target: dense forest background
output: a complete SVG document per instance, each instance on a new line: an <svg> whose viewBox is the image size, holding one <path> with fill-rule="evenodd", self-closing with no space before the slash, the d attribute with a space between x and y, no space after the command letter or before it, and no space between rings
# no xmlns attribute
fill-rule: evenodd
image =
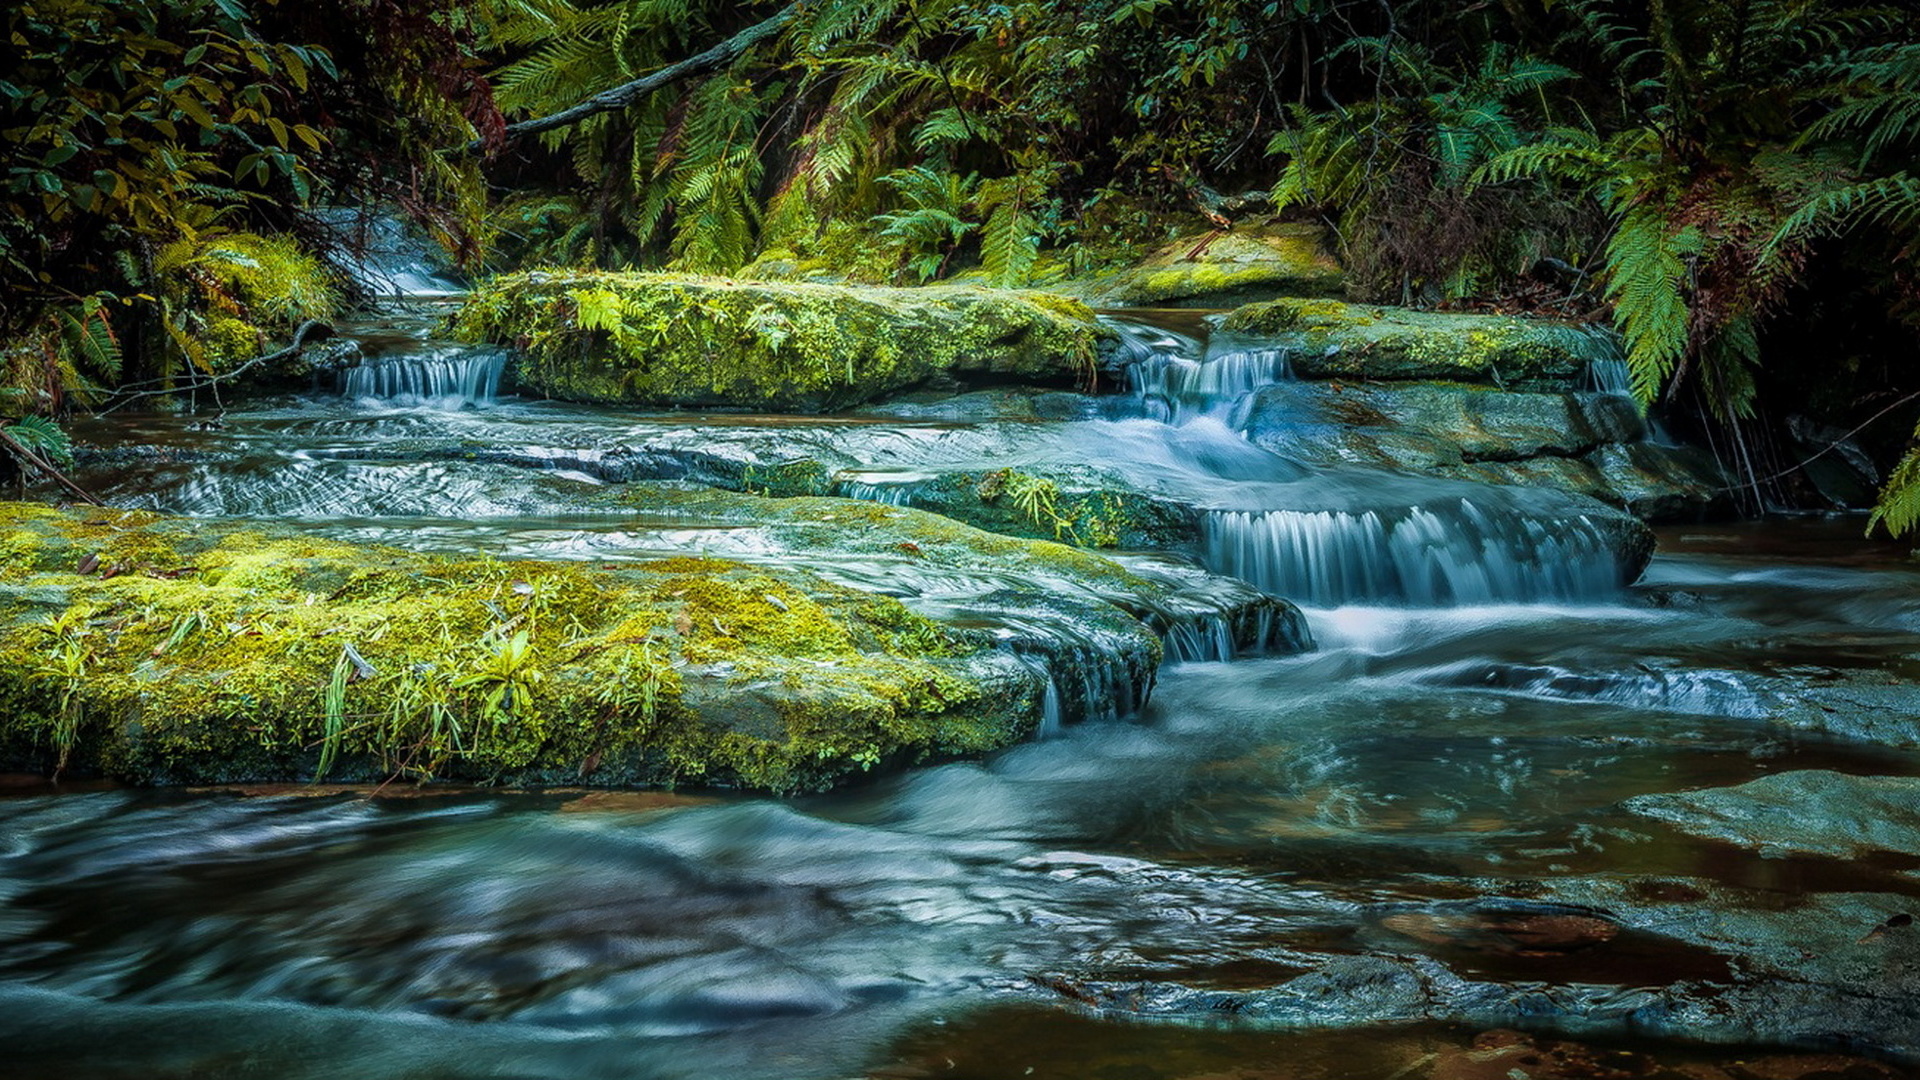
<svg viewBox="0 0 1920 1080"><path fill-rule="evenodd" d="M1790 416L1858 435L1892 470L1875 521L1899 533L1920 527L1920 454L1909 436L1920 413L1920 49L1911 5L1785 0L1503 0L1471 4L1374 0L806 0L787 4L690 0L337 0L29 0L9 6L1 52L0 409L20 445L58 455L62 436L41 417L233 369L353 298L320 256L340 240L318 209L370 205L403 214L473 273L544 264L653 267L747 276L836 275L854 281L909 284L956 276L1009 288L1097 274L1178 233L1277 217L1326 223L1358 300L1608 319L1621 332L1638 396L1713 444L1752 484L1752 502L1791 500Z"/></svg>

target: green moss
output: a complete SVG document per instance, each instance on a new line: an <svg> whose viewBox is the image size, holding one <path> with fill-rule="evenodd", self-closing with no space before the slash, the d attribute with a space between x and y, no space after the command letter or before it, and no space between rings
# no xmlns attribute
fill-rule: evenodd
<svg viewBox="0 0 1920 1080"><path fill-rule="evenodd" d="M291 237L236 232L205 234L176 241L161 250L155 260L155 271L174 311L168 330L172 344L196 370L213 374L225 373L271 349L273 340L285 340L304 321L331 318L341 307L332 272ZM272 381L306 373L295 356L278 370L255 369L248 372L254 381Z"/></svg>
<svg viewBox="0 0 1920 1080"><path fill-rule="evenodd" d="M913 485L907 496L911 505L997 534L1055 541L1093 549L1125 548L1138 550L1174 547L1197 537L1197 520L1191 512L1132 490L1103 485L1103 478L1071 475L1044 476L1011 468L982 472L956 471Z"/></svg>
<svg viewBox="0 0 1920 1080"><path fill-rule="evenodd" d="M1340 377L1400 380L1444 380L1492 384L1511 389L1566 389L1579 385L1591 361L1610 357L1614 350L1603 336L1569 323L1491 315L1448 313L1344 304L1327 300L1282 299L1243 306L1228 314L1221 328L1232 333L1286 337L1301 346L1292 359L1295 373L1309 377Z"/></svg>
<svg viewBox="0 0 1920 1080"><path fill-rule="evenodd" d="M1133 268L1095 279L1081 287L1087 295L1102 306L1142 306L1170 303L1225 303L1255 295L1325 296L1338 294L1344 286L1342 271L1325 247L1324 230L1308 225L1283 225L1226 232L1203 232L1182 237L1159 249Z"/></svg>
<svg viewBox="0 0 1920 1080"><path fill-rule="evenodd" d="M514 345L526 352L518 371L521 386L557 398L619 404L732 406L779 409L824 409L854 404L943 376L1074 384L1090 373L1098 345L1108 333L1082 303L1042 294L967 288L888 289L630 273L531 273L498 277L473 295L455 319L454 332L464 339Z"/></svg>
<svg viewBox="0 0 1920 1080"><path fill-rule="evenodd" d="M324 745L335 747L334 777L363 780L393 774L534 782L579 779L657 783L691 779L777 790L819 787L885 759L1005 746L1032 729L1037 688L1003 672L998 653L885 599L808 576L712 559L667 559L603 570L580 564L436 558L388 549L354 547L276 531L140 514L79 514L8 502L0 505L0 547L23 556L0 583L0 758L46 765L69 743L74 765L145 783L286 778L313 774Z"/></svg>

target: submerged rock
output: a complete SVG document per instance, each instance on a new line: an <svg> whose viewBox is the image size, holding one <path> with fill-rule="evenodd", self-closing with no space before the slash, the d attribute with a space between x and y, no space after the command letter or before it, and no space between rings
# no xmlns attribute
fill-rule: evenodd
<svg viewBox="0 0 1920 1080"><path fill-rule="evenodd" d="M1281 296L1325 297L1339 294L1345 285L1342 269L1327 249L1325 229L1315 225L1287 224L1190 235L1170 242L1136 266L1109 277L1097 278L1083 290L1090 303L1106 307L1167 305L1215 307Z"/></svg>
<svg viewBox="0 0 1920 1080"><path fill-rule="evenodd" d="M1618 351L1610 339L1578 324L1479 314L1444 313L1320 300L1283 299L1243 306L1228 314L1221 327L1232 333L1268 336L1296 348L1292 369L1302 377L1398 380L1448 380L1492 384L1507 389L1572 389L1586 379L1592 362L1615 359Z"/></svg>
<svg viewBox="0 0 1920 1080"><path fill-rule="evenodd" d="M0 504L8 560L0 586L0 758L43 767L57 760L138 783L221 782L401 774L516 782L719 783L777 790L820 788L880 764L1001 748L1031 734L1048 714L1048 694L1104 703L1144 700L1163 652L1154 620L1179 590L1068 547L985 534L925 513L842 500L768 500L724 493L635 487L619 498L664 513L754 522L740 558L648 556L600 564L432 555L317 538L284 528L116 511L67 512L30 504ZM902 580L879 556L966 582L944 591L928 583L921 614L861 578ZM1247 589L1240 607L1286 607ZM1037 595L1058 592L1059 600L1036 615ZM807 557L838 577L809 571Z"/></svg>
<svg viewBox="0 0 1920 1080"><path fill-rule="evenodd" d="M1881 851L1920 856L1920 778L1899 776L1855 776L1824 770L1801 770L1762 777L1735 787L1635 797L1624 804L1634 812L1672 824L1681 830L1773 854L1798 852L1856 860Z"/></svg>
<svg viewBox="0 0 1920 1080"><path fill-rule="evenodd" d="M525 351L516 374L523 390L565 400L628 405L732 407L808 411L850 406L937 380L1022 382L1071 386L1086 382L1110 333L1081 302L1046 293L951 287L904 289L607 272L527 272L496 278L475 292L455 318L455 333L466 340L515 346Z"/></svg>

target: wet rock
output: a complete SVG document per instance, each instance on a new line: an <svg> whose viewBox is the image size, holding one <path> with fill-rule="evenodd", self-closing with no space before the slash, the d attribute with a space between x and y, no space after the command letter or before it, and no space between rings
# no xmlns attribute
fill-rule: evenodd
<svg viewBox="0 0 1920 1080"><path fill-rule="evenodd" d="M144 783L299 780L313 775L329 731L338 731L334 779L377 779L389 773L530 782L639 783L698 780L780 790L821 787L883 763L994 749L1022 739L1040 722L1049 682L1105 709L1144 700L1163 650L1154 624L1182 606L1178 585L1144 579L1107 560L1066 547L992 535L922 512L835 499L770 500L707 490L632 487L615 493L627 504L753 526L738 559L666 556L604 565L433 556L319 539L289 529L114 511L70 513L22 503L0 506L10 558L0 585L0 755L14 762L65 763ZM897 582L918 611L885 593Z"/></svg>
<svg viewBox="0 0 1920 1080"><path fill-rule="evenodd" d="M1807 892L1802 871L1781 867L1777 881L1765 876L1766 859L1757 867L1723 867L1738 885L1701 878L1671 879L1566 878L1553 882L1547 893L1562 902L1603 905L1629 927L1711 951L1730 962L1735 977L1714 980L1711 988L1680 983L1633 1016L1637 1031L1720 1041L1837 1048L1920 1060L1920 937L1911 924L1888 926L1914 907L1911 896L1872 891L1873 882L1890 880L1841 867L1833 881L1846 892ZM1795 894L1791 904L1779 903L1783 888Z"/></svg>
<svg viewBox="0 0 1920 1080"><path fill-rule="evenodd" d="M1852 859L1883 851L1920 856L1920 778L1899 776L1853 776L1825 770L1799 770L1764 777L1739 786L1670 794L1638 796L1625 802L1626 808L1695 834L1720 839L1769 854L1803 852Z"/></svg>
<svg viewBox="0 0 1920 1080"><path fill-rule="evenodd" d="M1428 1080L1631 1080L1656 1077L1684 1077L1688 1080L1893 1080L1904 1072L1892 1065L1860 1058L1826 1054L1743 1053L1735 1060L1674 1062L1673 1057L1656 1048L1630 1050L1596 1046L1503 1028L1478 1034L1467 1047L1443 1046L1433 1057Z"/></svg>
<svg viewBox="0 0 1920 1080"><path fill-rule="evenodd" d="M1326 231L1319 226L1298 224L1239 227L1230 232L1196 233L1170 242L1135 267L1078 286L1078 291L1097 307L1155 306L1218 307L1283 296L1323 297L1340 294L1345 284L1342 270L1327 249Z"/></svg>
<svg viewBox="0 0 1920 1080"><path fill-rule="evenodd" d="M1845 430L1819 423L1801 414L1788 417L1787 429L1797 458L1802 461L1799 471L1825 501L1835 508L1860 508L1874 505L1883 478L1870 455Z"/></svg>
<svg viewBox="0 0 1920 1080"><path fill-rule="evenodd" d="M1710 457L1696 450L1645 442L1645 423L1628 400L1609 394L1496 391L1486 387L1416 382L1357 385L1334 382L1287 382L1259 391L1247 409L1245 422L1249 439L1277 453L1320 464L1349 461L1490 484L1558 488L1599 499L1649 521L1697 520L1729 506L1727 481Z"/></svg>
<svg viewBox="0 0 1920 1080"><path fill-rule="evenodd" d="M851 406L939 379L1073 386L1089 381L1099 352L1112 336L1080 302L1051 294L950 286L902 289L645 274L534 271L495 278L472 295L453 321L458 337L524 349L516 374L523 391L566 400L625 405L690 406L812 411Z"/></svg>
<svg viewBox="0 0 1920 1080"><path fill-rule="evenodd" d="M1489 912L1410 912L1387 916L1381 920L1382 927L1421 942L1524 957L1555 957L1609 942L1620 932L1615 924L1591 914L1535 911L1497 911Z"/></svg>
<svg viewBox="0 0 1920 1080"><path fill-rule="evenodd" d="M1499 316L1434 312L1316 300L1284 299L1246 305L1228 314L1221 327L1230 332L1266 336L1297 348L1293 371L1304 377L1397 380L1448 380L1489 384L1508 389L1578 389L1594 362L1618 355L1612 341L1582 325Z"/></svg>

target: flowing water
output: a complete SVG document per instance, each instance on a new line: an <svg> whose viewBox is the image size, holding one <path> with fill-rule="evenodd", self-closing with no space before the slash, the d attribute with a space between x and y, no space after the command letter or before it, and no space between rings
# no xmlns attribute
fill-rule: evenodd
<svg viewBox="0 0 1920 1080"><path fill-rule="evenodd" d="M1639 814L1626 800L1807 769L1920 777L1911 686L1920 673L1920 571L1846 522L1790 521L1667 531L1641 583L1628 587L1598 524L1555 497L1357 470L1310 468L1238 437L1238 401L1288 372L1283 351L1141 329L1149 359L1118 411L1057 423L640 415L500 397L495 355L430 347L374 359L312 396L256 404L221 418L134 417L82 434L109 447L83 477L124 506L281 519L334 536L437 550L602 560L692 549L780 560L740 524L592 510L591 493L640 477L699 480L803 456L834 463L851 493L899 499L942 468L1095 465L1202 514L1201 562L1300 602L1319 648L1296 656L1248 656L1207 619L1167 617L1171 660L1144 706L1121 708L1122 679L1052 690L1044 738L981 761L924 768L846 792L784 801L715 792L332 792L303 789L49 792L21 781L0 802L0 1025L10 1077L1062 1077L1895 1076L1920 1054L1920 950L1877 922L1920 905L1920 854L1878 851L1852 858L1742 846ZM900 562L808 564L850 583L959 607L997 582L917 577ZM1582 1039L1589 1071L1529 1072L1547 1052L1474 1038L1500 1027ZM1193 575L1179 558L1127 557L1142 574ZM1908 746L1874 737L1904 713Z"/></svg>

